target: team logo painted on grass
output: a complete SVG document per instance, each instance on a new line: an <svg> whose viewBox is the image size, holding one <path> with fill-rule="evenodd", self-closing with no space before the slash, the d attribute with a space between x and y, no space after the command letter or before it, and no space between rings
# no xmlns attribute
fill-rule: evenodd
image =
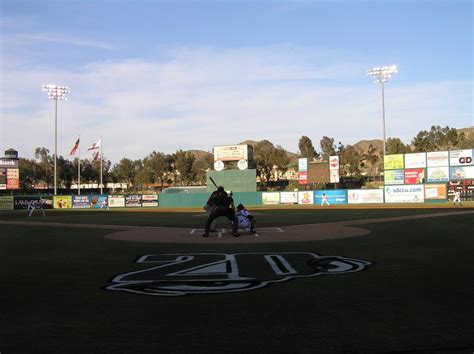
<svg viewBox="0 0 474 354"><path fill-rule="evenodd" d="M139 264L151 264L155 266L115 276L105 290L128 292L138 294L168 296L176 296L190 294L206 294L236 292L252 290L264 287L270 284L300 278L356 272L366 269L372 263L367 261L335 256L320 256L314 253L300 252L270 252L266 253L239 253L233 254L211 253L176 254L158 254L141 256L135 262Z"/></svg>

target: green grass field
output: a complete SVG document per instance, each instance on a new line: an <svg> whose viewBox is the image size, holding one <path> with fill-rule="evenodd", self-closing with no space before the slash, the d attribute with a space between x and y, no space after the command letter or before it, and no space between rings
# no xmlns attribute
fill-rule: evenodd
<svg viewBox="0 0 474 354"><path fill-rule="evenodd" d="M474 264L474 221L473 214L453 215L441 217L359 225L370 230L368 235L344 239L286 243L236 244L169 244L114 241L103 238L110 230L27 225L0 224L0 277L2 288L0 295L0 353L322 353L472 353L474 349ZM326 256L341 256L373 262L367 269L360 272L295 279L244 292L174 296L148 296L103 289L115 275L149 267L134 262L138 257L151 254L250 253L310 252ZM0 212L0 221L50 222L116 225L136 225L202 228L205 220L198 210L186 212L54 211L28 218L25 211ZM279 209L273 210L257 209L258 227L291 225L455 211L460 209Z"/></svg>

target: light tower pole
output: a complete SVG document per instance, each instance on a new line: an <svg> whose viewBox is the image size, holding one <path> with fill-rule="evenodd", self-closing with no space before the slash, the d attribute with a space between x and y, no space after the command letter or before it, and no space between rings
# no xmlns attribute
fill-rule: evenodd
<svg viewBox="0 0 474 354"><path fill-rule="evenodd" d="M384 92L384 84L390 77L398 72L396 65L390 65L392 66L376 67L367 70L367 75L371 76L375 80L372 82L381 84L382 92L382 107L383 129L383 158L386 153L386 138L385 119L385 115Z"/></svg>
<svg viewBox="0 0 474 354"><path fill-rule="evenodd" d="M61 86L51 84L47 85L43 85L42 90L47 93L49 99L55 101L55 141L54 164L54 195L58 194L57 193L57 104L58 100L67 100L66 94L70 92L70 88L65 86Z"/></svg>

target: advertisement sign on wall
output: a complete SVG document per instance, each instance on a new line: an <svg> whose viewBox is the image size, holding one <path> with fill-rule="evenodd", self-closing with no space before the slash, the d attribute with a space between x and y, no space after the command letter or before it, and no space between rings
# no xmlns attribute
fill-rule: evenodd
<svg viewBox="0 0 474 354"><path fill-rule="evenodd" d="M298 204L313 204L314 202L313 195L314 197L314 195L313 191L299 191L298 194Z"/></svg>
<svg viewBox="0 0 474 354"><path fill-rule="evenodd" d="M449 167L445 166L447 167L428 167L427 170L427 182L445 182L449 181Z"/></svg>
<svg viewBox="0 0 474 354"><path fill-rule="evenodd" d="M404 167L404 155L402 154L397 154L393 155L385 155L384 158L384 168L385 170L398 169L403 169Z"/></svg>
<svg viewBox="0 0 474 354"><path fill-rule="evenodd" d="M359 189L355 190L348 190L348 204L361 204L380 203L384 203L384 193L383 189Z"/></svg>
<svg viewBox="0 0 474 354"><path fill-rule="evenodd" d="M148 194L146 195L142 195L142 206L145 207L158 207L158 195L156 194Z"/></svg>
<svg viewBox="0 0 474 354"><path fill-rule="evenodd" d="M424 185L405 185L403 186L385 186L385 203L424 203Z"/></svg>
<svg viewBox="0 0 474 354"><path fill-rule="evenodd" d="M447 199L447 189L446 184L429 184L425 185L425 199L439 200L443 200Z"/></svg>
<svg viewBox="0 0 474 354"><path fill-rule="evenodd" d="M108 200L109 206L110 208L119 207L125 207L125 196L121 195L115 196L109 196Z"/></svg>
<svg viewBox="0 0 474 354"><path fill-rule="evenodd" d="M341 190L337 189L335 190L316 190L314 193L314 204L316 204L321 205L322 201L322 197L324 193L325 194L330 205L339 204L347 204L347 190Z"/></svg>
<svg viewBox="0 0 474 354"><path fill-rule="evenodd" d="M93 194L91 195L89 195L89 199L90 207L92 208L96 208L107 207L108 200L107 195Z"/></svg>
<svg viewBox="0 0 474 354"><path fill-rule="evenodd" d="M427 155L427 167L440 167L449 166L449 152L447 151L439 151L435 152L428 152Z"/></svg>
<svg viewBox="0 0 474 354"><path fill-rule="evenodd" d="M450 166L469 166L474 165L473 158L473 150L471 149L466 149L462 150L455 150L449 151L449 156Z"/></svg>
<svg viewBox="0 0 474 354"><path fill-rule="evenodd" d="M281 192L280 195L280 203L285 204L297 204L298 202L298 192L294 191L295 192Z"/></svg>
<svg viewBox="0 0 474 354"><path fill-rule="evenodd" d="M88 196L86 195L75 195L73 196L72 197L72 208L90 208L90 201Z"/></svg>
<svg viewBox="0 0 474 354"><path fill-rule="evenodd" d="M53 207L56 209L61 209L72 208L72 197L70 196L53 196Z"/></svg>
<svg viewBox="0 0 474 354"><path fill-rule="evenodd" d="M421 184L425 182L425 171L422 167L417 169L408 169L404 170L404 183L407 184Z"/></svg>
<svg viewBox="0 0 474 354"><path fill-rule="evenodd" d="M404 160L405 165L405 169L412 168L425 168L426 166L426 154L427 153L424 152L420 153L415 153L405 154L405 162Z"/></svg>
<svg viewBox="0 0 474 354"><path fill-rule="evenodd" d="M142 205L141 199L141 195L127 195L125 198L125 206L128 207L141 207Z"/></svg>
<svg viewBox="0 0 474 354"><path fill-rule="evenodd" d="M456 167L450 167L450 180L459 180L470 179L474 179L474 166L458 166Z"/></svg>
<svg viewBox="0 0 474 354"><path fill-rule="evenodd" d="M263 192L262 195L262 204L267 205L275 205L280 203L280 193L278 192Z"/></svg>
<svg viewBox="0 0 474 354"><path fill-rule="evenodd" d="M14 200L13 196L1 196L0 199L0 210L13 210L13 200Z"/></svg>
<svg viewBox="0 0 474 354"><path fill-rule="evenodd" d="M387 185L391 185L404 184L404 171L402 170L389 170L384 172L384 183Z"/></svg>

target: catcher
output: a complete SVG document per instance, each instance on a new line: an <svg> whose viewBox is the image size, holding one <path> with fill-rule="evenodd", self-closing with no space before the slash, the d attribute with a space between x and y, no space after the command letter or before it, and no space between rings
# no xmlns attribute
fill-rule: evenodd
<svg viewBox="0 0 474 354"><path fill-rule="evenodd" d="M251 234L252 233L256 233L255 229L255 225L256 221L255 217L251 215L247 209L246 210L243 204L238 204L237 209L236 215L238 219L238 227L244 229L250 229Z"/></svg>

